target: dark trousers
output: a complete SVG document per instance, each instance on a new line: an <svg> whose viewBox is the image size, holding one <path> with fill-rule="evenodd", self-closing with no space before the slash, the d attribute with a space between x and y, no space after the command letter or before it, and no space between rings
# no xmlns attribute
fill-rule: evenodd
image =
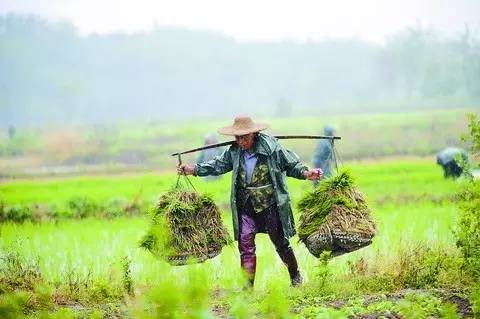
<svg viewBox="0 0 480 319"><path fill-rule="evenodd" d="M253 285L256 269L256 256L255 235L258 233L267 233L281 259L287 267L291 278L297 276L298 272L298 265L294 254L287 237L284 234L276 205L273 205L260 213L255 213L252 208L251 204L247 203L244 207L239 209L239 221L240 233L238 245L240 253L241 266L247 275L250 283Z"/></svg>

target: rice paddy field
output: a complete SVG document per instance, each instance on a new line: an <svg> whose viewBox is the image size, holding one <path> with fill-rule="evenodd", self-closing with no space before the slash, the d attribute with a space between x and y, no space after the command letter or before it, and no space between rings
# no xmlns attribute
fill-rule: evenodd
<svg viewBox="0 0 480 319"><path fill-rule="evenodd" d="M370 246L335 258L312 256L296 235L291 240L305 283L299 287L291 288L288 274L267 235L257 234L257 271L254 289L244 289L246 280L240 269L239 254L236 242L224 247L220 255L201 263L174 267L139 247L151 224L150 213L161 195L171 190L177 180L174 167L176 160L168 154L199 145L191 136L198 136L225 124L214 121L205 126L152 123L139 127L98 127L55 132L38 129L24 129L10 141L0 133L0 318L310 318L466 318L480 315L480 288L475 288L475 279L465 269L461 250L456 246L461 211L458 194L464 184L463 180L444 179L441 167L436 164L435 152L446 145L458 145L459 136L467 131L466 108L441 111L322 118L323 123L334 123L343 138L338 146L341 167L349 169L370 208L378 232ZM231 174L227 174L218 179L190 178L196 190L210 196L216 203L228 232L233 236L229 199ZM274 134L320 134L319 118L271 120ZM297 205L302 196L313 189L312 182L288 178L288 184L297 227L300 215ZM285 141L284 145L297 152L306 163L310 162L314 145L312 141L298 142ZM196 158L192 155L184 157L184 162L192 162Z"/></svg>
<svg viewBox="0 0 480 319"><path fill-rule="evenodd" d="M197 147L203 145L205 135L231 123L231 119L210 119L200 124L196 122L167 122L153 121L135 124L73 125L67 126L57 125L46 128L18 127L14 138L9 138L7 128L0 128L0 177L37 176L57 174L101 173L106 171L115 172L150 169L168 171L176 164L176 158L168 156L172 153ZM270 133L276 135L322 135L324 125L332 125L343 139L336 144L342 160L354 160L392 156L427 156L435 153L447 146L458 145L460 135L466 132L467 126L466 112L478 113L478 108L471 108L437 109L414 112L402 112L390 113L300 117L292 118L267 118L257 117L259 121L267 122L271 125ZM316 142L312 140L299 142L286 140L283 145L294 150L305 161L310 162ZM196 153L184 156L185 161L195 161ZM219 136L221 142L229 138Z"/></svg>
<svg viewBox="0 0 480 319"><path fill-rule="evenodd" d="M16 292L5 294L0 303L0 318L28 317L57 318L236 318L408 318L459 317L463 314L472 315L468 300L462 289L468 280L461 272L453 231L459 214L454 195L461 184L453 180L445 180L433 157L410 157L346 163L370 206L379 231L372 245L352 253L329 260L318 260L295 237L290 239L306 282L301 288L291 288L287 271L266 235L257 235L257 275L254 290L243 291L244 279L239 267L239 254L235 243L225 247L219 256L201 264L173 267L137 246L148 228L149 222L146 212L155 202L159 195L169 190L177 178L173 173L152 173L10 180L0 184L0 195L4 207L32 207L46 205L57 212L56 219L46 221L26 220L21 223L4 221L0 226L0 291L7 292L14 285ZM67 212L73 209L70 203L79 198L97 205L113 200L138 203L138 212L129 216L99 217L94 215L75 218ZM192 179L196 189L211 195L219 206L226 226L232 232L229 202L230 174L216 180ZM307 181L288 179L293 208L303 194L314 186ZM295 208L295 219L299 217Z"/></svg>

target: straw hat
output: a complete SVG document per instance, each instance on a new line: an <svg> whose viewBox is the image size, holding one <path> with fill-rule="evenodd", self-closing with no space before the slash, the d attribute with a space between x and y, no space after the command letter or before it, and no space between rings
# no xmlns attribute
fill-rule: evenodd
<svg viewBox="0 0 480 319"><path fill-rule="evenodd" d="M236 116L233 125L224 127L217 130L219 133L225 135L233 135L231 136L239 135L243 135L264 130L270 127L269 125L262 123L255 123L250 117L246 116Z"/></svg>

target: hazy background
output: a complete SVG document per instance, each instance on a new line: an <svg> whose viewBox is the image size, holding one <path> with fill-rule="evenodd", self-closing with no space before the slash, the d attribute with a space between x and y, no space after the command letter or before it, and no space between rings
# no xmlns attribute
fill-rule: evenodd
<svg viewBox="0 0 480 319"><path fill-rule="evenodd" d="M272 1L236 4L228 1L177 2L173 4L144 1L119 4L115 1L3 1L0 7L0 125L40 125L52 123L99 123L132 120L162 120L204 117L228 118L239 111L261 116L317 115L371 111L392 111L428 108L478 107L480 99L480 3L476 1L423 1L419 5L415 1L389 2L385 1L339 2L334 4L323 1L299 1L294 4L283 4Z"/></svg>
<svg viewBox="0 0 480 319"><path fill-rule="evenodd" d="M203 1L68 1L62 0L8 1L0 3L0 177L82 170L108 171L113 169L149 168L171 170L177 160L168 155L174 152L200 146L206 134L230 123L235 114L246 113L271 124L273 134L320 134L325 123L334 125L342 139L337 147L345 160L392 156L431 156L446 146L460 146L459 137L466 129L466 113L480 111L480 2L467 0L452 2L439 0L415 1L298 1L294 2L264 1L259 2ZM283 143L298 153L305 162L309 163L315 147L313 141ZM193 162L195 154L184 159Z"/></svg>

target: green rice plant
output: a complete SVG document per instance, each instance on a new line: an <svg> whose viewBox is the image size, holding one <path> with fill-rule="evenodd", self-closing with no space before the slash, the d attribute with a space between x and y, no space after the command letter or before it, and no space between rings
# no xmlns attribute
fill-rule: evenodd
<svg viewBox="0 0 480 319"><path fill-rule="evenodd" d="M35 309L45 310L49 311L53 310L54 306L54 300L53 296L54 292L54 288L51 286L45 283L39 283L34 289Z"/></svg>
<svg viewBox="0 0 480 319"><path fill-rule="evenodd" d="M165 269L164 277L160 278L143 297L140 305L134 311L134 317L144 319L172 318L201 319L212 319L214 318L209 309L211 285L208 279L208 274L207 270L195 265L190 270L186 278L178 278L172 277L168 270Z"/></svg>
<svg viewBox="0 0 480 319"><path fill-rule="evenodd" d="M292 318L289 308L290 302L276 282L275 281L269 283L267 291L262 301L259 306L260 314L260 318L277 319L283 319Z"/></svg>
<svg viewBox="0 0 480 319"><path fill-rule="evenodd" d="M221 250L223 246L229 244L231 240L227 231L223 225L219 211L212 199L206 195L199 195L195 192L178 189L173 189L161 196L155 208L151 212L151 228L141 241L139 246L149 250L156 255L173 263L183 263L191 257L201 260L217 255Z"/></svg>
<svg viewBox="0 0 480 319"><path fill-rule="evenodd" d="M255 313L257 310L250 297L252 297L247 294L252 293L247 291L242 291L242 292L230 295L228 302L229 306L229 315L231 318L242 319L247 319L255 317Z"/></svg>
<svg viewBox="0 0 480 319"><path fill-rule="evenodd" d="M332 274L333 275L329 266L329 261L331 257L331 252L327 251L325 251L320 254L319 259L319 263L316 268L314 274L314 275L316 279L317 289L321 291L322 290L324 289L332 278Z"/></svg>
<svg viewBox="0 0 480 319"><path fill-rule="evenodd" d="M325 221L326 216L330 213L333 205L337 204L344 205L350 208L354 207L354 196L349 197L341 191L346 188L350 195L352 195L350 190L353 185L353 180L349 173L343 172L335 177L324 180L311 192L306 193L302 199L301 198L297 205L298 209L303 212L303 213L300 219L299 232L299 236L300 240L305 241L312 233L316 232Z"/></svg>
<svg viewBox="0 0 480 319"><path fill-rule="evenodd" d="M318 257L324 251L332 251L332 257L361 248L371 243L372 238L376 232L376 228L370 216L370 211L362 195L355 185L351 173L347 170L343 170L335 175L320 182L319 186L312 191L306 193L298 203L298 208L302 213L298 230L299 239L305 244L311 253Z"/></svg>
<svg viewBox="0 0 480 319"><path fill-rule="evenodd" d="M75 319L84 317L82 316L71 309L67 307L62 307L52 312L49 312L45 311L39 312L38 317L40 319Z"/></svg>
<svg viewBox="0 0 480 319"><path fill-rule="evenodd" d="M239 300L240 306L234 311L235 290L242 285L236 247L225 247L219 257L202 264L183 267L170 267L165 263L159 262L147 251L137 248L137 243L150 224L147 216L122 217L107 219L96 213L90 218L69 220L60 217L57 223L0 223L0 255L10 249L16 251L25 263L35 265L37 257L42 279L33 286L45 283L54 287L55 302L74 305L75 317L88 318L92 307L101 309L107 318L126 317L125 308L140 306L140 312L150 319L156 317L155 303L141 301L144 296L153 294L160 285L169 286L158 297L158 312L162 311L168 293L180 294L171 318L184 318L193 305L189 300L194 300L199 309L195 316L212 316L218 313L217 307L211 312L212 299L223 299L221 305L231 305L220 311L220 318L224 314L236 318L243 312L248 319L258 316L270 282L277 281L282 294L295 304L293 311L302 318L345 318L359 310L357 304L334 309L330 305L339 300L350 299L360 295L397 292L407 281L421 287L437 287L443 289L462 289L470 284L458 261L462 257L455 253L455 238L450 230L457 220L459 210L456 204L445 201L441 205L425 199L430 195L452 193L461 184L445 180L434 164L420 158L406 161L384 161L352 165L352 170L358 184L372 202L374 215L380 231L369 248L328 260L328 275L323 288L317 275L319 260L312 257L304 246L296 242L291 242L307 283L300 289L290 289L286 270L266 235L260 234L256 239L259 264L255 289L249 292L247 297ZM129 200L139 191L132 184L149 184L143 196L146 203L153 202L159 190L168 189L173 175L166 174L162 176L153 174L140 177L124 175L110 177L111 181L96 176L79 178L55 179L57 190L45 180L1 183L0 190L8 205L31 205L37 201L36 194L51 198L62 216L67 210L63 204L73 197L67 190L76 186L80 191L78 195L85 196L98 203L106 203L120 196ZM224 179L213 183L203 183L202 188L208 191L223 210L228 210L229 181ZM191 271L198 268L206 271L205 279L200 280L209 290L209 297L194 298L186 287ZM418 242L433 248L439 242L445 249L446 255L401 253L403 247ZM289 187L294 205L304 192L311 189L310 184L290 178ZM123 259L126 255L130 257L129 275L133 282L135 297L126 296ZM413 265L399 276L401 259L405 268L410 260ZM414 198L408 205L402 205L403 193ZM231 217L224 213L224 223L231 230ZM356 270L349 275L349 260L354 262ZM77 311L77 304L89 309ZM168 226L159 226L159 234ZM21 247L14 244L19 240L23 241ZM65 274L74 269L69 279ZM382 205L377 204L377 199L384 201ZM437 317L444 311L438 308ZM359 314L367 313L368 309L363 309ZM419 275L412 274L418 268ZM365 261L356 263L361 257ZM133 318L143 318L132 314Z"/></svg>
<svg viewBox="0 0 480 319"><path fill-rule="evenodd" d="M4 222L9 221L13 222L22 223L28 220L32 220L33 218L33 214L31 208L28 206L17 205L11 206L8 207L3 204L1 205L0 206L0 222Z"/></svg>
<svg viewBox="0 0 480 319"><path fill-rule="evenodd" d="M5 319L17 319L26 318L26 315L29 311L29 296L28 292L22 291L19 291L11 293L0 294L0 318Z"/></svg>
<svg viewBox="0 0 480 319"><path fill-rule="evenodd" d="M74 218L85 218L90 216L94 216L95 212L100 210L100 207L92 200L87 197L73 197L75 198L71 198L68 202L69 209L70 209Z"/></svg>

